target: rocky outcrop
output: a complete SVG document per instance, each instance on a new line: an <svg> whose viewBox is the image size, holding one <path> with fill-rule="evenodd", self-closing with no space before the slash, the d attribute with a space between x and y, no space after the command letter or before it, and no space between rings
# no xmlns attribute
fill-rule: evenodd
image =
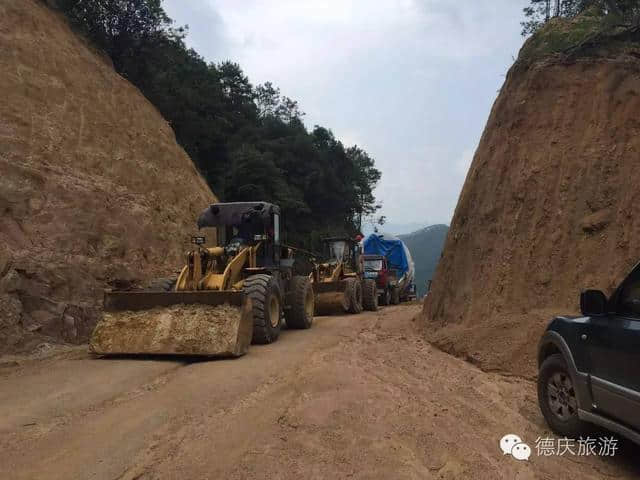
<svg viewBox="0 0 640 480"><path fill-rule="evenodd" d="M76 343L85 341L100 311L103 288L167 275L179 267L198 213L215 198L185 152L177 144L171 127L134 86L114 72L108 60L95 51L67 25L64 19L37 0L27 0L0 3L0 125L0 352L25 348L43 335Z"/></svg>

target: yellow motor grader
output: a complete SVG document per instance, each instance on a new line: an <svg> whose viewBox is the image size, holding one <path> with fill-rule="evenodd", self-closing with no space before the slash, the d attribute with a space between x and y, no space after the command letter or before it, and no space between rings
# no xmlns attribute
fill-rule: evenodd
<svg viewBox="0 0 640 480"><path fill-rule="evenodd" d="M209 206L200 216L197 222L198 228L212 227L216 229L217 245L207 247L205 237L192 237L193 249L187 253L185 265L175 282L160 282L153 291L110 291L105 293L103 319L97 324L90 341L90 349L97 354L168 354L214 356L240 356L247 352L250 343L268 344L278 338L284 319L289 328L306 329L312 326L314 311L314 298L310 272L301 275L294 267L294 249L282 245L280 234L281 214L278 206L264 202L241 202L235 203L217 203Z"/></svg>
<svg viewBox="0 0 640 480"><path fill-rule="evenodd" d="M345 236L322 238L324 261L316 265L313 275L313 286L316 297L316 314L337 312L360 313L363 309L374 311L378 309L378 302L375 281L363 278L363 272L362 249L358 240Z"/></svg>

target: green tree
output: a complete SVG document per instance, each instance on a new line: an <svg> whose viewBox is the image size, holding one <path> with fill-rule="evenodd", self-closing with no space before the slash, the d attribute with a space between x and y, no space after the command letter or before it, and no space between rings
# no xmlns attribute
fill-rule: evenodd
<svg viewBox="0 0 640 480"><path fill-rule="evenodd" d="M281 95L279 88L273 86L272 82L267 82L255 88L255 101L261 118L272 117L276 118L286 123L296 120L300 120L305 115L300 109L297 101Z"/></svg>
<svg viewBox="0 0 640 480"><path fill-rule="evenodd" d="M276 87L275 88L271 82L267 82L257 86L255 90L255 99L259 114L261 118L269 116L275 116L280 100L280 89Z"/></svg>
<svg viewBox="0 0 640 480"><path fill-rule="evenodd" d="M355 223L360 231L362 229L363 219L372 216L382 206L376 203L375 197L373 191L381 177L381 172L375 168L375 161L363 150L356 145L347 149L346 154L353 164L356 176L355 181L355 192L358 198Z"/></svg>
<svg viewBox="0 0 640 480"><path fill-rule="evenodd" d="M531 0L530 5L524 8L525 19L521 23L523 28L522 35L525 36L534 33L549 20L551 16L568 18L572 18L591 8L596 12L603 16L610 16L618 22L624 24L637 26L640 19L640 2L637 0L552 0Z"/></svg>
<svg viewBox="0 0 640 480"><path fill-rule="evenodd" d="M345 148L329 129L317 126L309 133L302 120L304 115L297 102L281 94L280 90L270 82L254 87L239 65L231 61L208 63L196 52L185 45L186 28L174 28L173 22L162 9L160 0L59 0L60 7L72 24L112 58L116 70L139 88L169 122L175 131L178 142L183 146L218 197L226 201L266 200L279 204L282 208L288 241L309 248L317 247L317 241L323 234L354 233L360 228L363 217L377 210L373 191L380 175L372 158L359 147Z"/></svg>
<svg viewBox="0 0 640 480"><path fill-rule="evenodd" d="M161 5L161 0L58 0L59 7L70 19L77 26L102 49L110 56L117 68L121 60L125 57L133 54L138 46L147 38L160 34L173 38L183 38L185 33L183 28L173 29L173 22L166 14Z"/></svg>
<svg viewBox="0 0 640 480"><path fill-rule="evenodd" d="M225 101L228 113L230 113L235 120L241 123L255 119L258 113L254 100L254 94L253 87L239 65L229 61L224 61L216 67L219 73L218 80L222 89L223 97Z"/></svg>

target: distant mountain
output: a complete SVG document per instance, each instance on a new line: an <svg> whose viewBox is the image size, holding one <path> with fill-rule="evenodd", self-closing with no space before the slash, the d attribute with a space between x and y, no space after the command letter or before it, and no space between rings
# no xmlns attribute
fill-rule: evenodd
<svg viewBox="0 0 640 480"><path fill-rule="evenodd" d="M387 233L387 232L395 236L409 234L418 230L428 222L422 222L394 223L385 222L383 226L377 226L378 231ZM366 236L374 232L374 224L365 223L362 227L362 233Z"/></svg>
<svg viewBox="0 0 640 480"><path fill-rule="evenodd" d="M415 281L417 288L418 295L421 296L426 293L426 282L432 278L440 258L449 227L443 224L439 224L426 227L408 234L398 236L407 246L411 253L415 266Z"/></svg>

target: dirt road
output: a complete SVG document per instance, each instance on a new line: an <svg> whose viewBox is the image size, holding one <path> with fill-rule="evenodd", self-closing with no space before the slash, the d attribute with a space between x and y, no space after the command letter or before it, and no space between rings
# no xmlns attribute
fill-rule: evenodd
<svg viewBox="0 0 640 480"><path fill-rule="evenodd" d="M412 319L419 307L391 307L357 316L319 317L311 331L286 331L275 345L253 347L248 355L242 359L191 363L169 360L93 359L79 349L56 357L0 369L0 479L144 479L371 478L472 479L638 478L637 450L628 445L613 458L536 456L535 439L550 435L536 407L534 384L528 380L485 373L468 363L437 350L424 341ZM529 462L520 462L499 452L498 440L507 433L517 433L534 448Z"/></svg>

